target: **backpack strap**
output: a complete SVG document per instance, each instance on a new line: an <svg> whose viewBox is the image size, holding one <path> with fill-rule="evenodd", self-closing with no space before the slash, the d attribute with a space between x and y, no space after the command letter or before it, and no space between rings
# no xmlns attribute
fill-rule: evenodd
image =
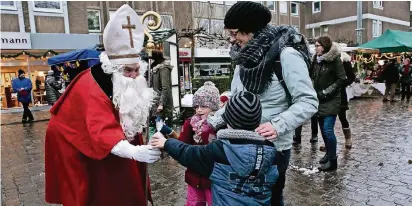
<svg viewBox="0 0 412 206"><path fill-rule="evenodd" d="M287 98L289 107L292 103L291 100L291 96L289 92L286 84L283 78L282 67L280 60L280 53L276 58L275 64L274 66L274 70L275 74L277 77L280 84L281 84L285 91Z"/></svg>

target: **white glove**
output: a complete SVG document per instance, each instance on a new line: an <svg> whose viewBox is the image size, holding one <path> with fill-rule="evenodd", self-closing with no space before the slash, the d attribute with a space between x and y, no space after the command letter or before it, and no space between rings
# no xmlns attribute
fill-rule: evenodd
<svg viewBox="0 0 412 206"><path fill-rule="evenodd" d="M152 148L152 146L148 145L135 146L131 144L126 140L123 140L116 144L111 151L111 153L120 157L125 158L132 159L141 162L151 163L155 162L160 159L160 155L161 153L159 149Z"/></svg>

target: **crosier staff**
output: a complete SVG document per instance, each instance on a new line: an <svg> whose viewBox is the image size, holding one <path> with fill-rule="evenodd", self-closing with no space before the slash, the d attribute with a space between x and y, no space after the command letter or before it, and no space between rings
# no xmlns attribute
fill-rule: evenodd
<svg viewBox="0 0 412 206"><path fill-rule="evenodd" d="M148 38L147 44L146 45L146 49L148 56L148 79L147 81L150 88L151 82L152 70L151 65L152 61L151 56L152 58L152 52L155 47L154 40L153 42L153 37L149 32L148 30L153 31L158 30L160 27L162 23L161 16L157 13L153 11L149 11L147 12L141 16L140 21L144 24L145 19L149 17L153 17L154 20L149 20L148 23L147 28L145 28L144 33ZM145 194L146 204L148 201L148 173L147 164L145 164L145 171L146 169L145 178ZM149 115L147 122L146 135L146 139L145 143L146 145L149 141L149 134L150 136L149 129L150 117Z"/></svg>

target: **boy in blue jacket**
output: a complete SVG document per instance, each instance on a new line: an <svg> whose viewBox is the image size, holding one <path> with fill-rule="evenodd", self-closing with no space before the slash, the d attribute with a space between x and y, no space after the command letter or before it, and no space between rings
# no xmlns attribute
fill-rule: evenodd
<svg viewBox="0 0 412 206"><path fill-rule="evenodd" d="M157 133L152 137L151 144L153 147L162 148L181 164L193 170L199 174L208 177L212 182L212 201L214 206L241 205L246 205L250 206L259 205L270 205L271 193L271 188L275 183L278 177L278 173L276 165L274 165L276 150L273 144L265 139L254 131L259 126L262 114L261 104L257 96L249 92L243 91L232 96L226 106L225 112L222 116L230 128L218 131L217 136L217 140L213 141L207 145L197 146L186 144L175 139L165 139L161 133Z"/></svg>
<svg viewBox="0 0 412 206"><path fill-rule="evenodd" d="M22 103L24 110L22 119L22 123L28 122L32 122L34 119L32 114L30 110L29 109L29 104L31 101L31 97L32 83L30 79L26 78L25 77L25 73L22 69L18 69L18 78L14 79L12 83L13 92L17 92L17 95L18 101ZM29 118L28 120L26 119Z"/></svg>

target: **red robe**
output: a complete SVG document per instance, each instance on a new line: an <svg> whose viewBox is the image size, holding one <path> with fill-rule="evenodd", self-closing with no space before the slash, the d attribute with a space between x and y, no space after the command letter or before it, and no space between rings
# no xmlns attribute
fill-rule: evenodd
<svg viewBox="0 0 412 206"><path fill-rule="evenodd" d="M146 171L145 164L132 160L119 157L110 153L112 149L119 141L126 139L119 121L118 113L114 108L112 102L95 81L89 69L78 75L50 111L52 115L46 132L45 145L45 192L47 202L61 204L65 206L132 206L137 205L142 206L147 205L144 192L145 184L144 178ZM140 134L132 144L137 145L142 144L142 138Z"/></svg>

